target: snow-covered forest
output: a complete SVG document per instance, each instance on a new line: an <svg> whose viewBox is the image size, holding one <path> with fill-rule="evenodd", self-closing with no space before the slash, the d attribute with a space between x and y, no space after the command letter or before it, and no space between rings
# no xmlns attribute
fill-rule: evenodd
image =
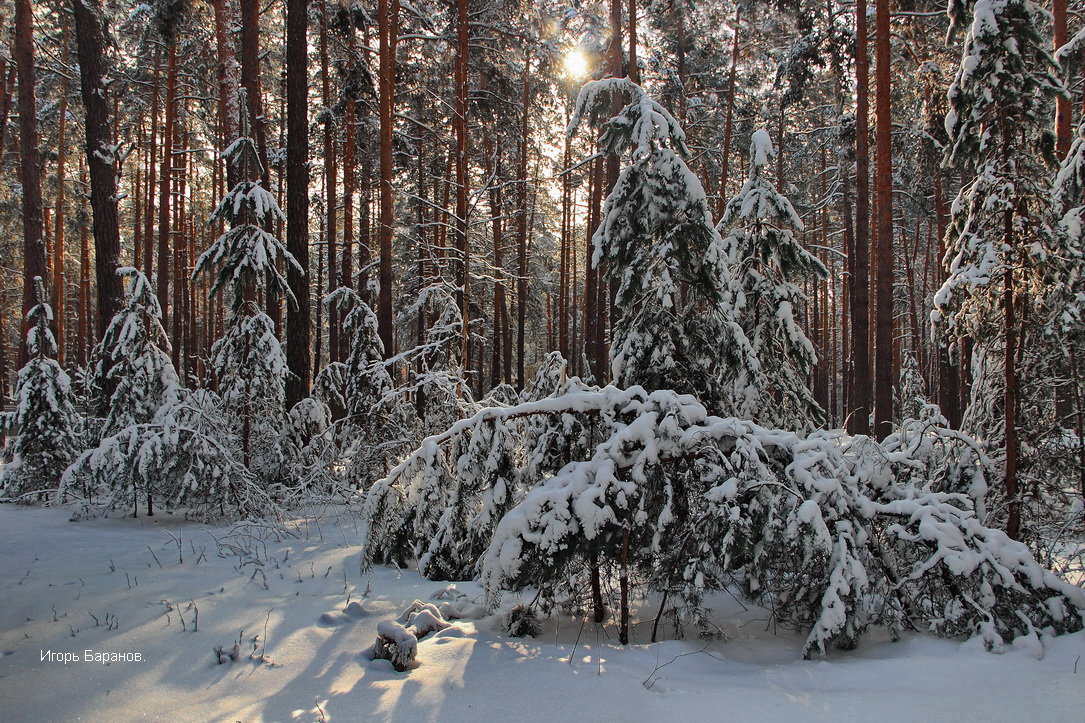
<svg viewBox="0 0 1085 723"><path fill-rule="evenodd" d="M852 718L1069 719L1084 709L1085 585L1085 8L1076 1L638 0L597 2L258 0L0 0L0 158L0 520L0 718L401 720L716 717L725 705L740 719Z"/></svg>

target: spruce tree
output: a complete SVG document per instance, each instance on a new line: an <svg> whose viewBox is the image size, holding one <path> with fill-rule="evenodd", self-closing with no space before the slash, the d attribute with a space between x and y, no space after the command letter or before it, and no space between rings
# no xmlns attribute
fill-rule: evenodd
<svg viewBox="0 0 1085 723"><path fill-rule="evenodd" d="M625 163L604 205L602 223L594 234L592 262L617 288L616 305L623 311L614 324L611 354L612 379L620 387L640 385L649 390L670 389L695 395L714 411L734 413L754 393L760 371L756 355L735 317L734 308L738 290L728 268L730 260L725 244L714 226L704 189L683 158L688 155L684 133L675 118L629 79L610 78L587 83L580 92L569 130L571 136L587 117L609 107L614 98L625 99L621 111L601 125L600 145Z"/></svg>
<svg viewBox="0 0 1085 723"><path fill-rule="evenodd" d="M422 436L428 436L442 432L468 413L474 402L464 371L464 361L461 357L463 318L453 293L442 285L424 288L415 306L416 313L425 313L432 321L427 329L420 345L415 351L419 366L415 380L419 400L421 429Z"/></svg>
<svg viewBox="0 0 1085 723"><path fill-rule="evenodd" d="M57 353L56 342L49 326L53 318L52 308L45 301L45 292L41 277L34 277L34 286L38 303L26 314L29 327L26 341L29 361L18 373L14 410L4 414L4 429L12 437L8 451L9 460L0 473L0 486L6 498L20 502L44 498L47 492L56 488L61 473L80 451L80 442L76 431L78 420L73 404L70 378L51 356Z"/></svg>
<svg viewBox="0 0 1085 723"><path fill-rule="evenodd" d="M413 410L401 394L397 394L392 378L385 363L385 349L379 334L378 319L371 307L353 290L341 286L329 298L329 303L338 305L345 335L349 340L349 350L344 369L344 403L348 414L342 436L346 449L348 480L352 486L366 488L387 471L386 461L408 451L404 446L415 440L417 423Z"/></svg>
<svg viewBox="0 0 1085 723"><path fill-rule="evenodd" d="M102 340L96 348L93 387L96 391L113 390L108 400L108 413L102 432L102 437L108 437L131 425L150 422L161 407L178 401L181 391L180 381L169 356L169 342L161 323L161 308L149 281L142 272L134 268L122 267L115 273L129 279L126 303L109 323Z"/></svg>
<svg viewBox="0 0 1085 723"><path fill-rule="evenodd" d="M197 259L194 276L219 266L211 294L227 288L231 296L231 310L224 335L212 348L212 364L227 417L238 420L241 431L241 454L243 463L261 478L270 479L278 475L281 462L278 441L283 428L286 378L289 372L285 354L276 336L273 321L255 305L257 288L264 287L265 294L284 292L291 303L295 301L286 279L277 266L278 259L300 272L305 273L280 240L265 229L284 219L275 198L261 183L262 168L254 139L243 134L224 151L223 156L236 170L239 181L225 196L211 216L210 222L225 221L230 227ZM242 117L243 133L247 133L247 119Z"/></svg>
<svg viewBox="0 0 1085 723"><path fill-rule="evenodd" d="M828 273L819 260L802 247L794 232L803 230L803 223L789 200L779 192L765 174L776 154L768 133L759 129L751 137L749 177L739 192L728 202L719 229L731 228L724 240L724 248L741 292L736 302L736 312L744 333L759 358L773 361L764 367L756 394L746 399L748 405L740 415L768 425L791 429L811 428L823 423L825 415L811 393L806 381L817 361L813 345L799 326L796 317L800 305L804 300L800 285L803 281L823 278Z"/></svg>
<svg viewBox="0 0 1085 723"><path fill-rule="evenodd" d="M1063 380L1062 386L1057 392L1067 414L1060 415L1057 426L1075 431L1073 444L1060 446L1071 453L1070 469L1055 470L1055 476L1076 478L1078 493L1085 499L1085 443L1081 440L1085 427L1085 124L1082 124L1056 176L1052 194L1058 244L1045 285L1047 292L1047 333L1061 353L1048 358L1051 365L1050 376Z"/></svg>
<svg viewBox="0 0 1085 723"><path fill-rule="evenodd" d="M1052 154L1054 98L1064 91L1044 33L1045 12L1031 0L955 0L950 7L954 28L969 20L960 67L949 92L950 110L945 121L949 138L944 163L962 167L969 176L952 205L944 259L950 274L935 297L932 321L952 340L967 336L974 338L979 362L966 422L972 432L1003 450L1007 532L1016 538L1021 532L1020 436L1028 438L1043 412L1034 377L1019 363L1025 349L1033 353L1042 347L1035 325L1025 321L1042 297L1043 270L1051 255L1053 236L1046 222L1050 204L1048 173L1043 158Z"/></svg>

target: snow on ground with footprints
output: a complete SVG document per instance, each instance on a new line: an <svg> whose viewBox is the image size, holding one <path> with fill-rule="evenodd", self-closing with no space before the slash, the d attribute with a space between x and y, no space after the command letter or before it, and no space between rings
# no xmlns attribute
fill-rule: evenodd
<svg viewBox="0 0 1085 723"><path fill-rule="evenodd" d="M1043 652L1025 647L991 655L976 641L960 643L916 634L896 643L873 633L853 652L834 652L821 661L801 659L802 635L770 628L767 610L745 607L726 595L713 600L724 640L671 640L649 645L653 600L642 601L633 646L620 647L614 627L571 616L550 617L536 638L509 638L502 630L502 613L486 611L478 585L428 582L413 571L381 567L359 574L359 522L340 508L292 521L286 535L264 526L211 526L185 521L177 515L68 521L72 510L24 508L0 508L0 720L367 720L746 720L750 721L843 720L1081 720L1085 709L1085 632L1046 640ZM418 641L416 667L403 673L367 655L382 621L397 620L416 600L437 606L451 625Z"/></svg>

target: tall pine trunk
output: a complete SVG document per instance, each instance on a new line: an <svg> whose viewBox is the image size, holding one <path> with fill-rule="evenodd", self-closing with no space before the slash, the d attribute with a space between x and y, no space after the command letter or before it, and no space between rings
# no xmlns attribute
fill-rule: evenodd
<svg viewBox="0 0 1085 723"><path fill-rule="evenodd" d="M846 414L848 431L853 434L868 434L870 430L870 411L873 403L868 335L870 326L869 290L870 204L869 179L869 74L867 4L866 0L856 0L856 109L855 170L856 174L854 258L849 259L850 272L849 279L851 303L851 350L852 368L849 383L849 408Z"/></svg>
<svg viewBox="0 0 1085 723"><path fill-rule="evenodd" d="M880 440L892 432L893 388L897 376L893 353L894 325L893 186L891 148L892 129L891 112L891 90L890 15L888 2L883 1L876 4L875 24L876 48L876 164L875 201L878 217L875 285L876 293L875 340L875 423L874 434Z"/></svg>
<svg viewBox="0 0 1085 723"><path fill-rule="evenodd" d="M377 314L379 335L384 345L386 356L391 357L395 352L392 307L392 241L394 229L394 198L392 185L393 167L393 131L394 125L396 48L399 4L397 0L378 0L379 47L379 142L380 200L378 238L379 248L379 267L378 271L379 289Z"/></svg>
<svg viewBox="0 0 1085 723"><path fill-rule="evenodd" d="M41 183L41 168L35 92L36 84L34 60L33 16L30 0L15 0L15 33L13 48L18 77L19 93L18 102L20 137L20 157L24 266L22 339L28 330L26 314L35 303L34 278L41 277L45 282L47 275ZM20 345L20 368L28 359L25 345Z"/></svg>
<svg viewBox="0 0 1085 723"><path fill-rule="evenodd" d="M324 131L323 146L325 201L325 232L324 236L325 248L322 256L327 282L327 291L330 292L334 287L337 241L337 156L335 148L335 121L332 109L329 69L328 34L328 0L323 0L321 8L320 46L321 74L321 86L324 120ZM338 310L331 305L327 310L328 329L327 342L329 363L338 361L339 343Z"/></svg>
<svg viewBox="0 0 1085 723"><path fill-rule="evenodd" d="M467 377L470 381L470 304L471 300L470 277L470 248L468 234L468 196L469 190L468 165L468 137L467 104L469 37L468 0L457 0L457 33L455 71L455 96L453 122L455 141L455 165L456 207L454 223L455 243L458 257L457 266L458 301L462 318L461 357Z"/></svg>
<svg viewBox="0 0 1085 723"><path fill-rule="evenodd" d="M168 49L164 123L161 142L162 153L159 177L158 225L158 247L155 267L157 271L156 281L157 285L156 292L161 309L163 326L172 337L170 298L170 278L172 259L170 244L171 220L170 188L172 184L177 85L177 70L176 43L169 40Z"/></svg>
<svg viewBox="0 0 1085 723"><path fill-rule="evenodd" d="M65 77L61 82L57 139L57 190L55 202L53 244L53 305L56 343L57 347L57 362L63 366L65 358L65 223L67 143L68 83ZM67 30L63 45L67 49Z"/></svg>
<svg viewBox="0 0 1085 723"><path fill-rule="evenodd" d="M307 77L307 30L308 0L287 0L286 80L287 128L287 153L286 174L287 196L286 247L304 271L289 265L287 269L288 285L297 302L289 305L286 316L286 355L290 374L287 379L286 404L288 409L308 394L311 377L310 352L310 293L308 275L308 223L309 201Z"/></svg>
<svg viewBox="0 0 1085 723"><path fill-rule="evenodd" d="M522 83L521 118L518 179L519 185L517 217L518 225L517 254L517 328L516 381L517 389L522 390L526 385L525 357L526 333L526 316L528 281L527 277L528 263L527 251L529 230L528 216L528 121L531 98L530 55L525 52Z"/></svg>
<svg viewBox="0 0 1085 723"><path fill-rule="evenodd" d="M727 84L727 106L725 118L723 148L721 166L721 173L717 217L722 218L729 199L728 186L730 171L730 164L731 146L733 134L737 67L739 55L739 24L741 19L740 11L736 9L733 24L733 32L730 65Z"/></svg>

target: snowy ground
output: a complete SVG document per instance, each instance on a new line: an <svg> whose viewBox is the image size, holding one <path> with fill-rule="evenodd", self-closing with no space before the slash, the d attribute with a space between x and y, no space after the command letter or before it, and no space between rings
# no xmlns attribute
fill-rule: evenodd
<svg viewBox="0 0 1085 723"><path fill-rule="evenodd" d="M916 635L896 644L873 635L857 650L816 662L802 661L798 637L765 629L764 611L744 610L733 601L719 600L720 620L729 640L704 647L698 640L618 646L614 629L567 618L548 621L539 639L506 639L496 617L469 617L419 643L419 668L396 674L385 661L369 661L362 653L374 640L377 622L395 617L416 598L426 600L443 585L383 567L364 577L359 574L356 521L341 513L296 523L294 537L255 546L256 557L218 554L223 547L252 541L223 528L186 523L172 516L68 522L68 510L0 507L0 720L121 720L157 717L170 720L722 720L750 721L847 720L1085 721L1085 632L1050 641L1042 661L1021 649L994 656L975 646ZM213 647L231 649L240 636L240 661L215 664ZM93 662L101 654L139 655L139 661ZM41 660L48 650L73 662ZM649 624L633 631L642 642L649 637ZM478 587L461 583L460 590L477 597Z"/></svg>

